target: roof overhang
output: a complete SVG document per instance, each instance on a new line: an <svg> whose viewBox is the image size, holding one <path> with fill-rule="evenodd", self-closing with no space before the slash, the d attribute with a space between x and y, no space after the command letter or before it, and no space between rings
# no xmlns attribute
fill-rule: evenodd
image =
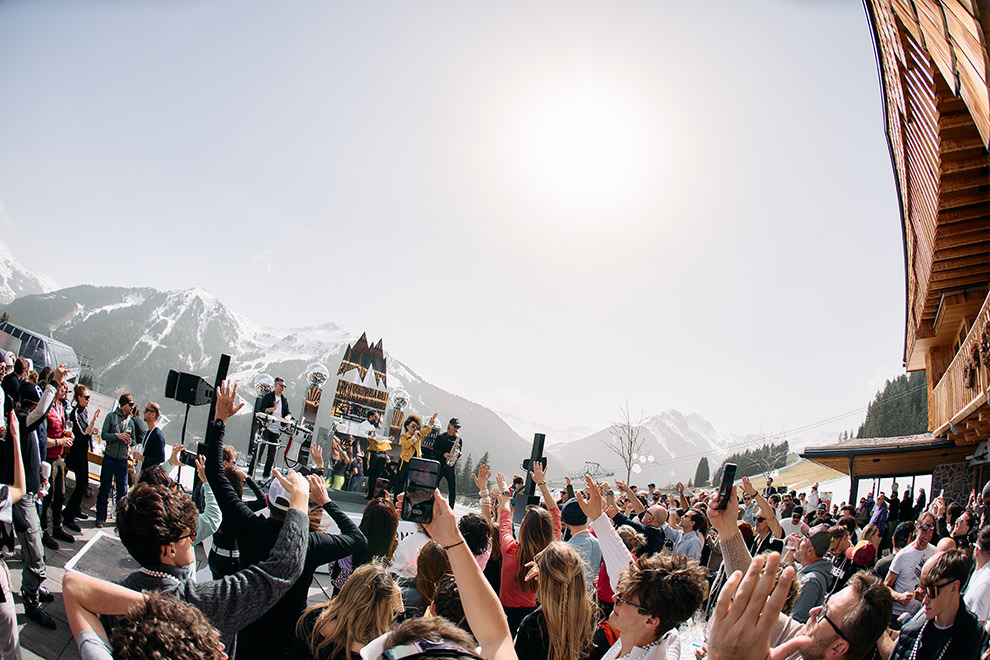
<svg viewBox="0 0 990 660"><path fill-rule="evenodd" d="M804 459L857 478L904 476L931 473L937 465L964 461L973 450L973 446L958 446L953 440L932 437L930 433L917 436L886 438L855 439L845 442L827 446L806 448L800 455Z"/></svg>

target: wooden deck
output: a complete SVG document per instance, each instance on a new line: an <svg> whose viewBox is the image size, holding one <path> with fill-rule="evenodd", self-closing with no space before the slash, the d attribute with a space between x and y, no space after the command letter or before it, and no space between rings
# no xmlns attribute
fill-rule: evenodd
<svg viewBox="0 0 990 660"><path fill-rule="evenodd" d="M30 620L25 615L19 594L22 565L19 546L15 557L6 561L10 573L15 599L20 635L20 642L25 660L40 658L48 660L76 659L80 657L68 626L61 596L61 585L64 572L63 566L99 531L94 527L95 498L86 498L83 505L90 516L89 520L78 522L82 530L82 535L75 535L78 540L72 544L60 543L60 549L56 551L46 549L47 579L44 585L56 596L54 602L43 605L44 609L58 621L58 630L49 630ZM330 600L330 576L317 574L310 590L310 604L318 604ZM196 545L198 569L207 566L201 545ZM96 484L91 484L91 492L95 496L97 488ZM68 493L74 486L70 479L67 488ZM101 531L112 532L112 524Z"/></svg>

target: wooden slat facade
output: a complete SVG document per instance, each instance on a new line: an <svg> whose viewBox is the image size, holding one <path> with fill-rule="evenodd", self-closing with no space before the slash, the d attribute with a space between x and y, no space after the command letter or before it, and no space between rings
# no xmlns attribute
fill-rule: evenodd
<svg viewBox="0 0 990 660"><path fill-rule="evenodd" d="M904 360L908 371L928 369L930 430L939 435L954 429L963 435L957 441L965 443L986 439L990 433L990 408L987 403L990 373L980 361L975 382L967 369L990 318L990 177L990 53L987 46L990 33L990 3L986 0L869 0L867 6L877 48L888 138L902 216L906 265L906 319Z"/></svg>

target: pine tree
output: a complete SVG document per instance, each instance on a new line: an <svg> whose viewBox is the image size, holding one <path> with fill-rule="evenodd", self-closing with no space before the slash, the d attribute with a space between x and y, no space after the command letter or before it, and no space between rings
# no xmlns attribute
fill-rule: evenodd
<svg viewBox="0 0 990 660"><path fill-rule="evenodd" d="M473 472L472 463L472 456L470 452L465 461L462 462L462 467L460 472L457 476L457 481L461 484L463 484L462 493L466 487L466 492L473 495L476 491L468 486L473 483L472 472Z"/></svg>
<svg viewBox="0 0 990 660"><path fill-rule="evenodd" d="M702 457L699 461L693 483L696 485L703 485L708 483L710 478L710 470L707 457Z"/></svg>
<svg viewBox="0 0 990 660"><path fill-rule="evenodd" d="M489 452L487 450L482 456L477 465L485 465L491 467L490 464Z"/></svg>

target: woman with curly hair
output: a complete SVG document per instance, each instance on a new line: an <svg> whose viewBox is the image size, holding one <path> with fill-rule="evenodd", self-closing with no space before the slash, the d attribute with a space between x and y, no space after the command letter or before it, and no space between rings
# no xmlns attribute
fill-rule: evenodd
<svg viewBox="0 0 990 660"><path fill-rule="evenodd" d="M514 646L520 660L580 660L587 658L596 624L595 617L595 608L586 584L584 561L570 545L555 540L535 557L537 596L540 606L522 620L517 632Z"/></svg>
<svg viewBox="0 0 990 660"><path fill-rule="evenodd" d="M499 490L499 535L502 554L502 566L499 596L509 624L510 632L514 635L524 617L536 609L536 584L525 579L528 569L527 564L535 559L536 555L552 542L561 540L561 523L560 510L547 485L543 466L539 463L533 463L532 482L538 486L548 509L528 505L518 530L518 540L513 538L513 526L510 508L512 493L508 490L504 475L500 473L496 477Z"/></svg>
<svg viewBox="0 0 990 660"><path fill-rule="evenodd" d="M328 603L307 609L299 620L296 630L298 637L304 642L310 658L316 660L357 660L362 647L388 630L397 612L403 610L399 588L381 563L373 561L357 568L344 584L338 595Z"/></svg>

